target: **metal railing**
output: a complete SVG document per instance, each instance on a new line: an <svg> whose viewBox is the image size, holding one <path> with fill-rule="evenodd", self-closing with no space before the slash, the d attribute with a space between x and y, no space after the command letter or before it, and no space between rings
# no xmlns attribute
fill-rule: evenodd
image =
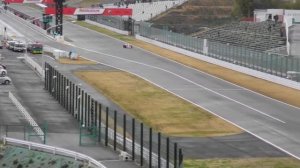
<svg viewBox="0 0 300 168"><path fill-rule="evenodd" d="M27 111L17 99L10 91L9 93L9 97L11 100L15 105L18 109L24 116L27 121L33 129L42 140L43 141L45 142L45 133L43 131L38 125L35 121L30 115Z"/></svg>
<svg viewBox="0 0 300 168"><path fill-rule="evenodd" d="M35 62L32 58L27 55L27 54L26 52L24 59L25 57L25 61L29 64L30 64L30 65L34 70L38 72L39 75L43 78L44 78L44 74L45 74L43 69L42 66Z"/></svg>
<svg viewBox="0 0 300 168"><path fill-rule="evenodd" d="M32 148L43 149L43 151L45 151L56 155L56 154L74 158L76 160L80 160L87 161L91 166L91 164L100 168L106 168L105 166L96 160L84 154L72 151L67 149L41 144L28 141L25 141L7 137L2 137L4 144L10 144L15 145L27 146L30 151Z"/></svg>

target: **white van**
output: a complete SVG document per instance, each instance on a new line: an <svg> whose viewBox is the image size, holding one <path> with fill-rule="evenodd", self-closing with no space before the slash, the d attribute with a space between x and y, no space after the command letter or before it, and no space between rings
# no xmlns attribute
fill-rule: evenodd
<svg viewBox="0 0 300 168"><path fill-rule="evenodd" d="M15 44L14 42L13 49L11 50L15 51L24 52L26 50L26 46L25 43L20 42L16 42Z"/></svg>
<svg viewBox="0 0 300 168"><path fill-rule="evenodd" d="M6 46L9 50L13 50L14 44L18 41L11 40L6 42Z"/></svg>

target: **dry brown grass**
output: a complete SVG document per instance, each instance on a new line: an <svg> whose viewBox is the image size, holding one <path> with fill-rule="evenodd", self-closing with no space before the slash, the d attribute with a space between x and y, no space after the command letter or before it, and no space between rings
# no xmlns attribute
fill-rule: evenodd
<svg viewBox="0 0 300 168"><path fill-rule="evenodd" d="M157 87L135 76L125 72L115 71L95 72L97 71L83 71L74 73L79 77L91 85L103 94L112 100L133 116L154 128L155 130L168 135L179 136L218 136L241 133L240 129L209 113Z"/></svg>
<svg viewBox="0 0 300 168"><path fill-rule="evenodd" d="M78 65L92 65L97 64L96 62L88 60L84 58L80 57L77 58L79 59L74 60L67 58L59 58L58 62L61 64L65 64Z"/></svg>
<svg viewBox="0 0 300 168"><path fill-rule="evenodd" d="M225 159L216 159L196 160L185 160L184 163L184 167L187 168L299 168L300 166L300 161L291 157L275 157L273 158L253 158Z"/></svg>

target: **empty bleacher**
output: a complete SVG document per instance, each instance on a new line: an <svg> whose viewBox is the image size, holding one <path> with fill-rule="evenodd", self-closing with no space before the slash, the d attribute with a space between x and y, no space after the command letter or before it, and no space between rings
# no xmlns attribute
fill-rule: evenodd
<svg viewBox="0 0 300 168"><path fill-rule="evenodd" d="M216 41L237 46L246 47L251 49L264 51L284 46L285 44L285 39L281 24L277 23L273 21L267 21L258 23L248 22L237 22L229 24L213 29L203 32L195 37L211 40L209 41Z"/></svg>

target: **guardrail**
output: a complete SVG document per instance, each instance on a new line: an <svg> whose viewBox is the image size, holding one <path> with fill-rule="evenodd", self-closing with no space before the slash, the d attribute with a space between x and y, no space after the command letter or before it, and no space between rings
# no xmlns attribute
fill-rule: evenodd
<svg viewBox="0 0 300 168"><path fill-rule="evenodd" d="M75 160L79 160L88 161L90 167L91 164L100 168L106 168L105 166L96 160L84 154L73 151L66 149L51 146L37 143L26 141L16 139L7 137L2 137L4 144L11 144L24 145L28 146L29 151L33 147L40 149L46 150L46 152L51 152L49 153L57 154L65 156L74 158Z"/></svg>
<svg viewBox="0 0 300 168"><path fill-rule="evenodd" d="M45 74L43 68L30 57L26 54L25 57L25 61L31 65L34 69L35 70L40 74L38 75L41 75L44 80Z"/></svg>
<svg viewBox="0 0 300 168"><path fill-rule="evenodd" d="M24 116L25 118L33 128L33 129L42 140L43 141L45 141L44 132L42 130L35 121L30 115L27 111L17 99L10 91L9 93L9 97L11 100L19 110Z"/></svg>
<svg viewBox="0 0 300 168"><path fill-rule="evenodd" d="M22 22L27 26L28 26L36 31L37 31L41 33L47 35L47 33L43 28L36 26L38 25L31 24L30 19L29 21L22 18L9 11L6 13L6 14L11 16L15 18L21 22ZM9 8L10 10L13 8ZM14 11L16 11L15 9Z"/></svg>

